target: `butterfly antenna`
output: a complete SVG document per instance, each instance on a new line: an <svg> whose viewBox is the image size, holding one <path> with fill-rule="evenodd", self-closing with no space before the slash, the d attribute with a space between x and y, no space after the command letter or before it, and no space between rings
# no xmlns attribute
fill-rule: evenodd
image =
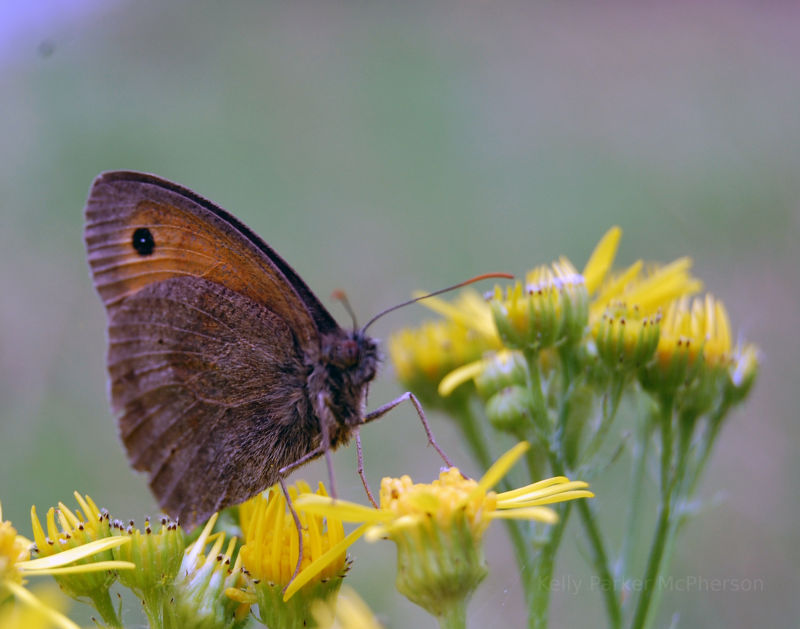
<svg viewBox="0 0 800 629"><path fill-rule="evenodd" d="M401 308L431 297L435 296L487 279L514 279L513 274L503 273L487 273L479 275L467 280L451 286L437 290L401 303L391 307L379 313L369 320L362 330L364 332L378 319L389 313Z"/></svg>
<svg viewBox="0 0 800 629"><path fill-rule="evenodd" d="M333 291L331 297L334 299L340 301L343 306L347 312L351 317L353 325L353 329L356 330L358 329L356 317L355 313L344 291L340 289Z"/></svg>

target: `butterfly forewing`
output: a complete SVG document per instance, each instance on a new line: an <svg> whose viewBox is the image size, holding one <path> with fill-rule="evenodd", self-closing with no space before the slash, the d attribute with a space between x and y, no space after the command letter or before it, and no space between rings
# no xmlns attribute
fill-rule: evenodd
<svg viewBox="0 0 800 629"><path fill-rule="evenodd" d="M286 321L302 343L318 343L320 334L337 328L335 321L288 264L248 229L225 211L188 190L150 175L126 172L111 172L99 176L92 185L86 208L85 240L95 286L109 312L126 297L150 284L174 277L197 276L222 284L264 305Z"/></svg>

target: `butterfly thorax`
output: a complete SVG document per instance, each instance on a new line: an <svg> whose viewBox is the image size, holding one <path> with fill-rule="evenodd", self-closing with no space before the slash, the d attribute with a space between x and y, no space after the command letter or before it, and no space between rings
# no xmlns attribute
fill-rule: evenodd
<svg viewBox="0 0 800 629"><path fill-rule="evenodd" d="M320 421L328 421L331 446L336 447L347 442L354 428L362 423L366 399L367 384L375 377L379 360L376 342L358 330L350 331L340 329L331 334L325 335L322 339L320 357L308 379L308 390L317 415Z"/></svg>

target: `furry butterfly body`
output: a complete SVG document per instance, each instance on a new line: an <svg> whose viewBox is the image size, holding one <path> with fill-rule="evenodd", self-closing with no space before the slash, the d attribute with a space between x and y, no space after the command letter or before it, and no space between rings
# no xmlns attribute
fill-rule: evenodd
<svg viewBox="0 0 800 629"><path fill-rule="evenodd" d="M85 239L92 278L108 314L108 365L111 403L132 466L148 473L151 487L163 509L187 525L198 523L225 506L242 501L278 481L290 469L347 442L363 421L367 386L377 373L378 357L375 342L359 330L347 331L341 328L293 269L254 233L227 212L185 188L150 175L131 172L113 172L101 174L92 185L86 207Z"/></svg>

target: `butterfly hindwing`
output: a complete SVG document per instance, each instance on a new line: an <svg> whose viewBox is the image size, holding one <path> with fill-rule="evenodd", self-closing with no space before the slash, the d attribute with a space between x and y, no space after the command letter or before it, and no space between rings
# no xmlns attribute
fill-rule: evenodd
<svg viewBox="0 0 800 629"><path fill-rule="evenodd" d="M277 481L278 471L318 445L319 430L304 390L308 372L287 324L268 309L219 284L199 278L174 278L149 285L120 302L109 322L109 365L112 405L117 414L122 438L134 467L149 473L151 486L163 508L189 525L202 520L221 507L243 500Z"/></svg>

